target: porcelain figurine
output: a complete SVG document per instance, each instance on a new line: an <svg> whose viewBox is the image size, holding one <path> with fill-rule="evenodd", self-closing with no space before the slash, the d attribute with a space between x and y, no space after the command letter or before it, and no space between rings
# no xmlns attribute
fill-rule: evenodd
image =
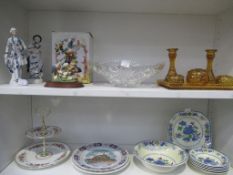
<svg viewBox="0 0 233 175"><path fill-rule="evenodd" d="M42 37L39 35L34 35L33 38L33 43L28 46L28 62L27 67L28 65L29 79L29 83L35 84L44 82L43 81L42 78L43 74L42 70L43 64L41 58L41 47Z"/></svg>
<svg viewBox="0 0 233 175"><path fill-rule="evenodd" d="M28 85L28 81L24 79L22 79L22 72L23 66L27 64L27 53L26 55L27 50L26 46L23 40L17 36L16 35L17 33L16 28L11 28L10 31L11 37L8 38L6 47L5 51L4 60L6 65L8 69L11 74L11 78L10 83L12 85L19 85L23 86Z"/></svg>

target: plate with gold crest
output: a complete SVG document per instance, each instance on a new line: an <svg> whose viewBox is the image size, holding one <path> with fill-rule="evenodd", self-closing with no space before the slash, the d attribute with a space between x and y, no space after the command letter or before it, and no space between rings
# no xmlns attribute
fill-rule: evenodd
<svg viewBox="0 0 233 175"><path fill-rule="evenodd" d="M129 156L128 151L114 144L98 143L92 143L94 144L85 145L75 150L72 156L72 162L75 168L82 172L88 173L91 174L104 174L115 173L119 171L121 171L128 166L129 162Z"/></svg>

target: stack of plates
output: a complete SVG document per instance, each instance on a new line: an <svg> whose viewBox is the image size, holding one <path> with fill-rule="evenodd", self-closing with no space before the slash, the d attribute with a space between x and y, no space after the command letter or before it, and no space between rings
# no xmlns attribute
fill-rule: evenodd
<svg viewBox="0 0 233 175"><path fill-rule="evenodd" d="M201 148L199 149L195 149L191 150L189 154L190 154L189 164L194 168L203 172L207 174L220 174L227 173L229 169L229 161L227 157L221 153L215 150L206 148Z"/></svg>
<svg viewBox="0 0 233 175"><path fill-rule="evenodd" d="M75 168L79 171L90 174L106 174L115 173L121 171L126 168L129 164L130 163L129 156L128 152L125 150L116 145L112 144L97 143L93 143L93 144L86 145L79 148L74 151L72 158L72 162Z"/></svg>

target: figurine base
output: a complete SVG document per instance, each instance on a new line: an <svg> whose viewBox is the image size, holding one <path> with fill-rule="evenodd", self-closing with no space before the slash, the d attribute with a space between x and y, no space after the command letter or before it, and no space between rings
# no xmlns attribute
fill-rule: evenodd
<svg viewBox="0 0 233 175"><path fill-rule="evenodd" d="M43 82L43 80L41 79L28 79L29 84L42 84Z"/></svg>
<svg viewBox="0 0 233 175"><path fill-rule="evenodd" d="M186 82L181 84L172 83L162 80L158 80L157 82L159 85L169 89L188 89L192 90L191 89L195 90L199 89L197 90L233 90L233 85L228 85L216 84L212 84L196 85L190 84Z"/></svg>
<svg viewBox="0 0 233 175"><path fill-rule="evenodd" d="M17 82L13 79L11 79L9 83L11 86L28 86L28 81L24 79L19 79Z"/></svg>
<svg viewBox="0 0 233 175"><path fill-rule="evenodd" d="M49 87L64 88L79 88L84 87L82 83L78 82L46 82L45 87Z"/></svg>

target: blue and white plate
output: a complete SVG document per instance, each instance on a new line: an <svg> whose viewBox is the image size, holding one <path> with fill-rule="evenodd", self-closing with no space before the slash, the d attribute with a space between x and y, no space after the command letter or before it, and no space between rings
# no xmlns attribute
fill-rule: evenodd
<svg viewBox="0 0 233 175"><path fill-rule="evenodd" d="M214 169L210 169L205 167L202 167L198 165L191 161L189 161L189 164L192 168L193 166L196 170L203 171L213 173L225 173L229 171L229 168L225 169L216 169L218 170Z"/></svg>
<svg viewBox="0 0 233 175"><path fill-rule="evenodd" d="M229 172L228 171L224 171L218 172L215 171L215 172L207 170L197 167L195 166L197 165L193 165L193 164L189 162L189 166L193 169L199 172L201 172L205 174L216 175L225 175Z"/></svg>
<svg viewBox="0 0 233 175"><path fill-rule="evenodd" d="M148 168L157 172L161 172L165 173L170 172L183 165L187 163L188 157L186 151L179 147L173 144L167 142L161 141L150 140L146 140L139 143L134 147L134 155L140 160L142 164Z"/></svg>
<svg viewBox="0 0 233 175"><path fill-rule="evenodd" d="M91 174L103 174L114 173L122 170L122 167L126 167L126 166L129 162L129 155L127 151L114 144L97 143L93 143L93 144L86 145L79 148L75 150L72 157L72 161L74 165L76 168Z"/></svg>
<svg viewBox="0 0 233 175"><path fill-rule="evenodd" d="M171 142L175 144L188 151L192 149L198 149L196 148L206 147L210 148L212 143L211 140L211 136L210 123L208 119L201 113L196 111L191 111L190 109L181 112L177 112L172 118L169 123L169 138Z"/></svg>
<svg viewBox="0 0 233 175"><path fill-rule="evenodd" d="M227 171L229 168L229 166L227 165L223 167L209 167L207 166L196 162L191 159L190 158L189 163L192 163L190 164L195 165L197 167L208 170L213 171Z"/></svg>
<svg viewBox="0 0 233 175"><path fill-rule="evenodd" d="M212 173L224 173L228 172L229 168L229 161L227 157L223 154L215 150L206 148L202 148L200 149L194 149L189 152L190 156L189 164L199 170Z"/></svg>

